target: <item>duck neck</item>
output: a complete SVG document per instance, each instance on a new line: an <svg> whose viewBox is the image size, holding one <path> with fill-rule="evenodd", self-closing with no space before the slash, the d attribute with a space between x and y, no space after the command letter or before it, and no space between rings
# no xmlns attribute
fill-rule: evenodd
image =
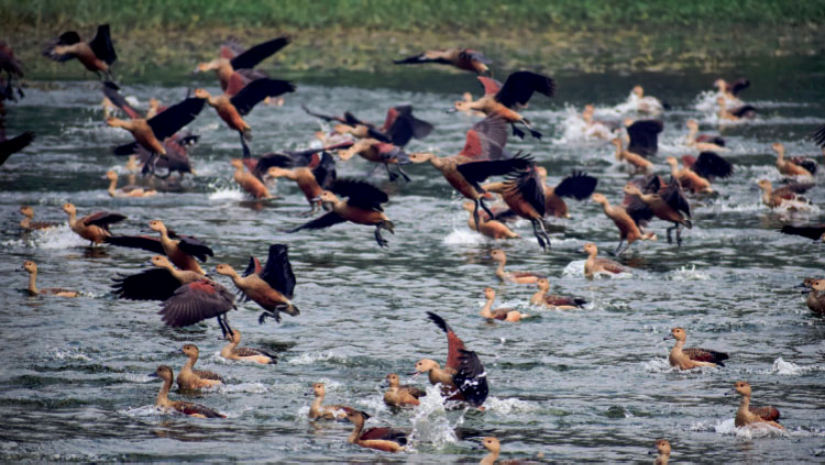
<svg viewBox="0 0 825 465"><path fill-rule="evenodd" d="M187 361L183 367L181 371L187 371L192 370L198 359L198 355L196 354L191 354L193 355L189 355Z"/></svg>
<svg viewBox="0 0 825 465"><path fill-rule="evenodd" d="M696 139L696 137L698 130L698 126L696 127L691 127L689 128L689 132L687 138L688 143L694 143Z"/></svg>
<svg viewBox="0 0 825 465"><path fill-rule="evenodd" d="M115 196L116 192L117 182L117 177L110 179L110 183L108 188L107 191L110 196Z"/></svg>
<svg viewBox="0 0 825 465"><path fill-rule="evenodd" d="M750 395L743 395L741 401L740 399L739 411L742 412L749 412Z"/></svg>
<svg viewBox="0 0 825 465"><path fill-rule="evenodd" d="M67 213L68 217L68 223L70 227L70 228L74 229L74 228L76 224L76 212L71 212Z"/></svg>
<svg viewBox="0 0 825 465"><path fill-rule="evenodd" d="M777 162L780 163L784 162L784 148L782 147L783 148L778 148L776 149L777 157Z"/></svg>
<svg viewBox="0 0 825 465"><path fill-rule="evenodd" d="M479 465L494 465L497 460L498 460L500 453L499 451L490 451L482 460Z"/></svg>
<svg viewBox="0 0 825 465"><path fill-rule="evenodd" d="M319 412L322 406L323 401L324 399L324 395L316 395L316 396L312 404L311 403L310 411L315 412Z"/></svg>
<svg viewBox="0 0 825 465"><path fill-rule="evenodd" d="M230 277L230 278L236 286L240 288L244 286L246 277L244 277L240 275L233 269L226 274L226 275Z"/></svg>
<svg viewBox="0 0 825 465"><path fill-rule="evenodd" d="M506 258L505 258L500 261L499 262L496 271L496 275L500 276L504 276L506 274L505 270Z"/></svg>
<svg viewBox="0 0 825 465"><path fill-rule="evenodd" d="M671 167L671 174L673 177L678 179L680 176L680 171L677 164L675 163L670 165Z"/></svg>
<svg viewBox="0 0 825 465"><path fill-rule="evenodd" d="M621 142L619 142L614 144L616 148L615 153L615 158L620 161L623 160L624 151L623 146Z"/></svg>
<svg viewBox="0 0 825 465"><path fill-rule="evenodd" d="M549 290L549 288L539 288L539 290L532 296L531 301L533 304L537 304L542 302L547 294Z"/></svg>
<svg viewBox="0 0 825 465"><path fill-rule="evenodd" d="M164 382L157 396L156 401L156 406L165 407L171 403L168 399L168 394L171 388L172 384L172 378L168 379L164 379Z"/></svg>
<svg viewBox="0 0 825 465"><path fill-rule="evenodd" d="M38 289L36 287L36 280L37 272L36 270L32 272L31 272L29 276L28 291L31 295L38 295L39 293Z"/></svg>
<svg viewBox="0 0 825 465"><path fill-rule="evenodd" d="M671 353L675 355L681 355L686 341L687 340L683 339L681 340L677 340L673 348L672 349Z"/></svg>
<svg viewBox="0 0 825 465"><path fill-rule="evenodd" d="M352 432L348 438L348 442L355 444L359 440L364 424L364 420L360 418L360 421L354 422L354 428Z"/></svg>
<svg viewBox="0 0 825 465"><path fill-rule="evenodd" d="M496 297L492 297L488 298L485 304L480 313L481 316L485 318L491 318L493 317L492 312L492 308L495 298Z"/></svg>
<svg viewBox="0 0 825 465"><path fill-rule="evenodd" d="M227 357L228 354L232 354L235 350L239 344L239 340L233 340L228 343L221 351L221 355L225 357Z"/></svg>
<svg viewBox="0 0 825 465"><path fill-rule="evenodd" d="M768 186L763 189L762 194L762 199L765 204L770 204L772 200L772 186Z"/></svg>
<svg viewBox="0 0 825 465"><path fill-rule="evenodd" d="M20 227L24 229L28 229L31 225L32 218L31 218L27 216L20 222Z"/></svg>

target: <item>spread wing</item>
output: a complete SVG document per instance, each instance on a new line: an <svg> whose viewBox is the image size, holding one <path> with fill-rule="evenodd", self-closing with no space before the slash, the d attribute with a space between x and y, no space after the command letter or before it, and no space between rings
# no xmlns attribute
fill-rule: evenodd
<svg viewBox="0 0 825 465"><path fill-rule="evenodd" d="M702 152L690 168L698 175L706 179L713 179L714 177L725 178L730 177L733 173L733 165L722 157L713 152Z"/></svg>
<svg viewBox="0 0 825 465"><path fill-rule="evenodd" d="M203 279L180 287L174 292L173 296L163 302L160 314L165 324L172 327L182 327L191 325L203 320L221 315L234 308L234 296L221 285L207 279Z"/></svg>
<svg viewBox="0 0 825 465"><path fill-rule="evenodd" d="M104 242L112 245L131 248L136 248L152 252L156 254L165 255L165 252L159 239L154 237L144 236L113 236L104 238Z"/></svg>
<svg viewBox="0 0 825 465"><path fill-rule="evenodd" d="M18 152L31 144L36 134L32 132L26 132L11 139L9 139L0 141L0 166L13 154Z"/></svg>
<svg viewBox="0 0 825 465"><path fill-rule="evenodd" d="M407 105L391 108L388 112L384 127L384 130L389 140L385 142L392 142L394 145L402 147L408 144L411 138L424 139L433 131L434 127L431 123L417 118L412 114L412 106Z"/></svg>
<svg viewBox="0 0 825 465"><path fill-rule="evenodd" d="M118 298L130 300L158 300L162 301L171 297L181 284L168 270L161 268L155 268L132 275L127 276L121 275L113 280L112 288Z"/></svg>
<svg viewBox="0 0 825 465"><path fill-rule="evenodd" d="M816 143L818 145L821 147L825 148L825 125L823 125L817 129L813 136Z"/></svg>
<svg viewBox="0 0 825 465"><path fill-rule="evenodd" d="M796 235L808 238L815 241L821 240L823 234L825 234L825 225L815 225L799 226L785 225L780 230L781 233L792 235Z"/></svg>
<svg viewBox="0 0 825 465"><path fill-rule="evenodd" d="M742 91L750 87L751 83L747 78L741 78L736 81L728 86L729 91L736 97Z"/></svg>
<svg viewBox="0 0 825 465"><path fill-rule="evenodd" d="M254 274L260 274L263 269L259 260L255 256L251 256L247 267L243 273L244 277Z"/></svg>
<svg viewBox="0 0 825 465"><path fill-rule="evenodd" d="M459 155L476 159L497 160L503 158L503 150L507 142L508 135L507 122L500 116L492 115L474 124L471 129L467 131L465 145Z"/></svg>
<svg viewBox="0 0 825 465"><path fill-rule="evenodd" d="M285 231L288 233L293 233L305 229L323 229L347 221L332 211L327 213L300 226L291 230Z"/></svg>
<svg viewBox="0 0 825 465"><path fill-rule="evenodd" d="M330 190L341 197L346 197L349 205L367 210L374 210L383 211L381 204L388 202L389 199L387 194L378 188L366 182L352 179L338 179L331 185Z"/></svg>
<svg viewBox="0 0 825 465"><path fill-rule="evenodd" d="M103 84L102 90L105 96L118 108L125 113L132 119L137 119L142 118L140 114L135 108L131 106L125 98L118 92L119 88L116 84L110 81L105 81Z"/></svg>
<svg viewBox="0 0 825 465"><path fill-rule="evenodd" d="M85 225L95 225L108 230L108 226L111 224L117 223L126 219L127 217L121 214L107 211L100 211L81 219Z"/></svg>
<svg viewBox="0 0 825 465"><path fill-rule="evenodd" d="M307 106L302 104L301 107L306 113L310 115L328 122L334 121L346 124L348 122L343 118L338 116L321 114L310 110Z"/></svg>
<svg viewBox="0 0 825 465"><path fill-rule="evenodd" d="M515 172L519 170L527 170L533 162L529 156L518 156L510 159L488 160L475 162L465 163L457 167L458 172L471 184L478 190L483 190L479 184L489 177L496 175L507 175Z"/></svg>
<svg viewBox="0 0 825 465"><path fill-rule="evenodd" d="M294 85L287 81L263 78L251 82L230 99L232 104L241 115L246 115L260 102L268 97L275 97L285 93L292 92L296 89Z"/></svg>
<svg viewBox="0 0 825 465"><path fill-rule="evenodd" d="M691 217L690 205L683 193L679 182L676 178L672 177L667 187L660 193L663 200L673 209L684 214L687 218Z"/></svg>
<svg viewBox="0 0 825 465"><path fill-rule="evenodd" d="M476 78L481 82L485 95L495 95L500 91L503 86L501 82L492 78L480 76Z"/></svg>
<svg viewBox="0 0 825 465"><path fill-rule="evenodd" d="M445 367L449 369L458 370L460 367L460 351L465 349L463 341L457 336L449 325L438 315L433 312L428 311L427 314L429 319L435 323L439 328L447 334L448 344L448 357Z"/></svg>
<svg viewBox="0 0 825 465"><path fill-rule="evenodd" d="M595 190L598 180L594 177L590 176L583 172L578 171L565 178L558 184L554 190L555 194L560 197L569 197L578 200L583 200L590 197Z"/></svg>
<svg viewBox="0 0 825 465"><path fill-rule="evenodd" d="M293 299L296 280L288 256L288 247L283 244L272 244L269 249L269 253L265 267L259 275L261 279L265 281L274 289L289 299Z"/></svg>
<svg viewBox="0 0 825 465"><path fill-rule="evenodd" d="M113 154L117 156L129 156L134 154L138 152L139 148L141 148L137 142L133 142L118 146L113 149ZM150 154L147 151L147 160Z"/></svg>
<svg viewBox="0 0 825 465"><path fill-rule="evenodd" d="M454 375L453 380L464 400L468 403L476 407L480 407L485 401L489 393L489 389L487 381L487 374L476 352L459 349L459 365L457 373Z"/></svg>
<svg viewBox="0 0 825 465"><path fill-rule="evenodd" d="M510 108L516 105L525 105L530 99L535 91L548 97L553 95L555 86L554 81L549 77L539 74L526 71L518 71L509 75L503 86L496 94L495 99L504 105Z"/></svg>
<svg viewBox="0 0 825 465"><path fill-rule="evenodd" d="M546 199L542 183L535 164L531 163L528 168L520 172L507 182L508 187L506 193L510 196L519 197L526 202L541 216L543 216L546 208Z"/></svg>
<svg viewBox="0 0 825 465"><path fill-rule="evenodd" d="M178 246L185 254L195 257L202 262L207 262L207 256L213 256L213 252L211 248L196 238L189 236L178 236L179 241Z"/></svg>
<svg viewBox="0 0 825 465"><path fill-rule="evenodd" d="M116 61L117 57L111 39L110 32L110 28L108 24L98 26L96 36L88 43L97 58L105 62L110 65Z"/></svg>
<svg viewBox="0 0 825 465"><path fill-rule="evenodd" d="M196 118L203 108L205 103L205 99L195 98L188 98L168 108L147 121L147 124L151 127L156 138L161 141L173 135Z"/></svg>
<svg viewBox="0 0 825 465"><path fill-rule="evenodd" d="M290 37L283 36L254 46L231 59L230 63L234 69L253 68L259 64L263 60L276 53L290 43Z"/></svg>
<svg viewBox="0 0 825 465"><path fill-rule="evenodd" d="M319 165L312 170L314 176L318 185L323 189L327 189L335 180L337 176L335 160L333 158L328 152L323 152Z"/></svg>
<svg viewBox="0 0 825 465"><path fill-rule="evenodd" d="M658 134L663 131L663 122L656 120L639 120L627 127L627 131L630 138L630 143L628 147L628 151L647 158L656 154L658 150Z"/></svg>

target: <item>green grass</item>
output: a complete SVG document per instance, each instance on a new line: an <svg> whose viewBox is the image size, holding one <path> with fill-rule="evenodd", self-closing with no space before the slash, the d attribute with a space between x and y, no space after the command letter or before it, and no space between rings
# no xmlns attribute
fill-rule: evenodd
<svg viewBox="0 0 825 465"><path fill-rule="evenodd" d="M509 4L500 0L327 0L305 1L270 0L139 0L132 2L101 0L0 0L0 24L5 28L16 26L67 25L88 26L106 22L137 27L190 27L202 25L265 27L297 30L339 28L360 28L402 31L468 29L528 29L532 30L587 28L606 29L631 26L640 28L698 24L779 25L811 23L820 24L825 21L825 0L523 0Z"/></svg>

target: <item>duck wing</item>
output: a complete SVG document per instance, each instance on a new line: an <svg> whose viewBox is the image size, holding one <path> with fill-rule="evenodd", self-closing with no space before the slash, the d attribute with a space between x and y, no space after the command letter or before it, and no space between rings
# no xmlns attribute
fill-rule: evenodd
<svg viewBox="0 0 825 465"><path fill-rule="evenodd" d="M162 301L170 298L182 284L166 269L160 268L155 268L132 275L119 275L119 277L113 279L114 284L111 286L118 298L130 300L158 300Z"/></svg>
<svg viewBox="0 0 825 465"><path fill-rule="evenodd" d="M817 129L813 136L815 143L821 147L825 148L825 125L823 125Z"/></svg>
<svg viewBox="0 0 825 465"><path fill-rule="evenodd" d="M750 87L751 84L748 78L741 78L733 83L728 85L728 89L734 96L738 96L740 92Z"/></svg>
<svg viewBox="0 0 825 465"><path fill-rule="evenodd" d="M384 142L390 142L395 145L401 147L407 145L412 138L421 139L425 138L433 131L434 127L431 123L417 118L412 114L412 105L405 105L392 108L388 111L383 130L383 134L389 139Z"/></svg>
<svg viewBox="0 0 825 465"><path fill-rule="evenodd" d="M10 139L0 140L0 165L4 164L5 162L11 155L20 151L32 143L35 137L35 133L29 131Z"/></svg>
<svg viewBox="0 0 825 465"><path fill-rule="evenodd" d="M504 192L510 197L514 196L527 202L539 215L543 216L546 210L546 199L544 189L535 163L529 163L526 169L521 171L509 180L507 182L507 190Z"/></svg>
<svg viewBox="0 0 825 465"><path fill-rule="evenodd" d="M291 40L288 36L283 36L254 46L239 54L230 60L233 69L253 68L265 59L274 54L289 44Z"/></svg>
<svg viewBox="0 0 825 465"><path fill-rule="evenodd" d="M108 231L109 225L125 220L127 217L121 214L107 211L101 211L85 217L81 220L85 226L93 225L98 226Z"/></svg>
<svg viewBox="0 0 825 465"><path fill-rule="evenodd" d="M208 256L213 256L213 252L211 248L196 238L191 236L180 235L176 237L179 240L178 247L185 253L196 258L202 262L206 262Z"/></svg>
<svg viewBox="0 0 825 465"><path fill-rule="evenodd" d="M443 318L433 312L428 311L427 314L429 319L435 323L439 328L447 334L448 344L448 356L445 368L458 370L460 366L460 351L465 349L463 341L456 335L452 329Z"/></svg>
<svg viewBox="0 0 825 465"><path fill-rule="evenodd" d="M535 91L551 98L554 92L555 84L551 78L543 75L527 71L518 71L509 75L503 86L495 95L495 100L509 108L511 108L517 105L525 105L530 99Z"/></svg>
<svg viewBox="0 0 825 465"><path fill-rule="evenodd" d="M346 124L347 120L343 117L331 115L327 115L315 112L309 109L306 105L302 104L301 107L305 112L311 116L321 119L327 122L331 122L333 121Z"/></svg>
<svg viewBox="0 0 825 465"><path fill-rule="evenodd" d="M820 240L825 232L825 225L813 225L799 226L785 225L780 230L781 233L785 234L802 236L810 239L816 241Z"/></svg>
<svg viewBox="0 0 825 465"><path fill-rule="evenodd" d="M259 276L265 281L274 289L289 299L294 298L294 290L296 283L296 279L291 266L288 256L288 246L283 244L272 244L269 249L269 253L266 264Z"/></svg>
<svg viewBox="0 0 825 465"><path fill-rule="evenodd" d="M660 194L663 200L672 208L678 212L684 214L687 218L691 217L690 205L683 193L680 183L675 177L671 177L670 181L666 188Z"/></svg>
<svg viewBox="0 0 825 465"><path fill-rule="evenodd" d="M255 256L251 256L247 267L241 276L245 277L253 274L260 274L263 269L259 260Z"/></svg>
<svg viewBox="0 0 825 465"><path fill-rule="evenodd" d="M487 374L476 352L459 349L459 365L457 373L453 376L453 380L462 396L464 401L476 407L480 407L485 401L489 393L489 389L487 381Z"/></svg>
<svg viewBox="0 0 825 465"><path fill-rule="evenodd" d="M573 198L577 200L583 200L590 197L595 190L598 183L598 179L588 175L584 172L580 171L575 171L570 175L565 178L555 187L554 191L557 196Z"/></svg>
<svg viewBox="0 0 825 465"><path fill-rule="evenodd" d="M771 406L764 406L762 407L749 407L749 411L754 414L766 421L772 421L777 422L780 418L780 414L779 410Z"/></svg>
<svg viewBox="0 0 825 465"><path fill-rule="evenodd" d="M160 314L165 324L172 327L182 327L191 325L203 320L219 316L234 308L234 296L224 287L208 279L202 279L192 283L182 286L175 291L173 296L163 302Z"/></svg>
<svg viewBox="0 0 825 465"><path fill-rule="evenodd" d="M208 418L226 418L226 416L216 411L202 405L181 401L177 401L173 403L175 410L179 411L179 412L189 416L198 415Z"/></svg>
<svg viewBox="0 0 825 465"><path fill-rule="evenodd" d="M287 81L263 78L251 82L230 99L231 103L237 110L240 115L245 116L259 103L268 97L275 97L290 92L294 92L296 88L293 84Z"/></svg>
<svg viewBox="0 0 825 465"><path fill-rule="evenodd" d="M89 45L96 57L110 65L116 61L117 57L111 39L110 32L110 28L108 24L99 25L95 36L89 43Z"/></svg>
<svg viewBox="0 0 825 465"><path fill-rule="evenodd" d="M545 295L545 301L548 305L557 306L571 306L581 308L588 302L584 299L567 297L556 295Z"/></svg>
<svg viewBox="0 0 825 465"><path fill-rule="evenodd" d="M656 120L641 120L635 122L626 128L630 139L630 143L627 149L628 151L642 156L648 158L656 154L658 150L658 134L663 131L663 122Z"/></svg>
<svg viewBox="0 0 825 465"><path fill-rule="evenodd" d="M375 440L385 440L395 442L403 446L407 444L407 437L408 433L404 430L386 427L378 427L374 428L371 428L363 432L359 438L360 441Z"/></svg>
<svg viewBox="0 0 825 465"><path fill-rule="evenodd" d="M710 350L698 348L686 348L681 351L692 360L696 361L713 363L721 366L725 366L723 361L729 359L729 354Z"/></svg>
<svg viewBox="0 0 825 465"><path fill-rule="evenodd" d="M481 185L488 177L509 175L515 172L520 171L529 170L530 166L535 164L530 156L518 156L509 159L487 160L477 161L461 164L456 169L464 178L468 182L478 191L483 192Z"/></svg>
<svg viewBox="0 0 825 465"><path fill-rule="evenodd" d="M367 182L353 179L343 178L335 181L330 188L330 191L342 197L346 197L348 205L367 210L372 210L383 211L381 204L388 202L388 195L380 189Z"/></svg>
<svg viewBox="0 0 825 465"><path fill-rule="evenodd" d="M142 117L138 111L118 92L119 88L116 84L110 81L106 81L103 83L102 92L108 100L132 119L139 119Z"/></svg>
<svg viewBox="0 0 825 465"><path fill-rule="evenodd" d="M336 165L335 161L331 155L327 152L323 152L318 166L311 170L312 172L317 184L323 189L327 189L335 180L337 176Z"/></svg>
<svg viewBox="0 0 825 465"><path fill-rule="evenodd" d="M286 231L288 233L293 233L305 229L322 229L341 223L346 222L346 220L334 212L329 212L296 228Z"/></svg>
<svg viewBox="0 0 825 465"><path fill-rule="evenodd" d="M211 371L201 370L191 370L197 377L204 379L219 381L224 382L223 377L218 374Z"/></svg>
<svg viewBox="0 0 825 465"><path fill-rule="evenodd" d="M165 251L159 239L155 237L151 237L142 235L138 236L130 236L120 235L118 236L112 236L104 238L104 242L112 245L131 248L136 248L148 251L156 254L165 255Z"/></svg>
<svg viewBox="0 0 825 465"><path fill-rule="evenodd" d="M476 77L480 82L484 91L484 95L495 95L500 91L503 86L501 82L492 78L481 76Z"/></svg>
<svg viewBox="0 0 825 465"><path fill-rule="evenodd" d="M697 174L702 177L709 180L715 177L724 178L730 177L733 173L733 165L722 157L714 152L701 152L699 156L690 168Z"/></svg>
<svg viewBox="0 0 825 465"><path fill-rule="evenodd" d="M152 118L147 120L147 123L151 128L156 138L160 141L172 136L181 129L192 122L202 110L205 103L205 99L195 98L187 98L159 113Z"/></svg>
<svg viewBox="0 0 825 465"><path fill-rule="evenodd" d="M491 115L473 125L471 129L467 131L464 147L459 155L473 159L496 160L504 158L504 148L507 142L508 134L507 123L502 117L495 115Z"/></svg>

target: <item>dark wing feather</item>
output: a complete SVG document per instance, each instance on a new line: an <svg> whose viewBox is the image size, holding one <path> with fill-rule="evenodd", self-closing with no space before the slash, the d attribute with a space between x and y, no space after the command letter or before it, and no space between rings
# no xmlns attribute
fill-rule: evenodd
<svg viewBox="0 0 825 465"><path fill-rule="evenodd" d="M448 342L448 357L445 367L457 370L460 368L460 351L464 350L465 348L463 341L459 338L443 318L433 312L428 311L427 314L429 319L435 323L439 328L447 334Z"/></svg>
<svg viewBox="0 0 825 465"><path fill-rule="evenodd" d="M259 260L255 256L251 256L247 267L241 276L245 277L254 274L260 274L263 268L262 267Z"/></svg>
<svg viewBox="0 0 825 465"><path fill-rule="evenodd" d="M69 31L60 35L57 41L57 45L72 45L81 42L81 38L76 31Z"/></svg>
<svg viewBox="0 0 825 465"><path fill-rule="evenodd" d="M660 194L663 200L673 209L684 214L687 218L691 218L691 212L689 203L684 195L679 182L676 178L672 177L668 185Z"/></svg>
<svg viewBox="0 0 825 465"><path fill-rule="evenodd" d="M633 123L626 129L630 138L630 143L627 150L647 158L656 154L658 150L658 134L663 131L663 122L656 120L641 120Z"/></svg>
<svg viewBox="0 0 825 465"><path fill-rule="evenodd" d="M728 359L729 355L725 353L697 348L689 348L683 349L683 353L688 356L691 360L703 362L715 363L720 366L724 366L723 361Z"/></svg>
<svg viewBox="0 0 825 465"><path fill-rule="evenodd" d="M347 122L344 118L337 116L321 114L310 110L307 106L302 104L301 107L305 112L311 116L321 119L328 122L334 121L342 123L346 123Z"/></svg>
<svg viewBox="0 0 825 465"><path fill-rule="evenodd" d="M574 172L569 176L563 179L554 189L555 194L560 197L569 197L578 200L583 200L590 197L595 190L598 182L596 178L579 171L580 172Z"/></svg>
<svg viewBox="0 0 825 465"><path fill-rule="evenodd" d="M374 125L363 121L354 116L351 112L347 111L344 114L344 123L348 125L353 126L363 125L374 129Z"/></svg>
<svg viewBox="0 0 825 465"><path fill-rule="evenodd" d="M254 46L230 60L233 69L253 68L265 59L279 51L290 43L290 37L283 36Z"/></svg>
<svg viewBox="0 0 825 465"><path fill-rule="evenodd" d="M789 160L807 170L810 174L815 175L818 167L816 162L813 159L801 157L795 157Z"/></svg>
<svg viewBox="0 0 825 465"><path fill-rule="evenodd" d="M526 169L520 172L512 179L508 181L508 190L515 190L520 196L525 201L532 207L533 207L538 214L543 216L546 208L546 199L543 186L535 164L531 163Z"/></svg>
<svg viewBox="0 0 825 465"><path fill-rule="evenodd" d="M265 175L270 167L289 168L294 166L293 158L288 155L280 153L274 153L270 154L267 154L261 157L253 169L252 172L256 177L261 178Z"/></svg>
<svg viewBox="0 0 825 465"><path fill-rule="evenodd" d="M802 236L810 239L816 241L820 240L825 232L825 225L815 225L799 226L785 225L780 230L781 233L785 234Z"/></svg>
<svg viewBox="0 0 825 465"><path fill-rule="evenodd" d="M473 158L488 160L496 160L504 158L503 150L507 142L508 134L507 122L501 116L491 115L473 125L471 129L467 132L465 145L460 155Z"/></svg>
<svg viewBox="0 0 825 465"><path fill-rule="evenodd" d="M121 275L113 280L112 288L118 298L130 300L165 300L171 297L181 284L168 270L161 268L155 268L132 275L127 276Z"/></svg>
<svg viewBox="0 0 825 465"><path fill-rule="evenodd" d="M332 157L328 152L323 152L319 165L312 170L314 176L318 185L323 189L327 189L335 180L337 176L335 160Z"/></svg>
<svg viewBox="0 0 825 465"><path fill-rule="evenodd" d="M489 393L489 389L487 381L487 374L476 352L459 349L459 364L458 371L453 377L453 381L465 401L475 407L480 407L485 401Z"/></svg>
<svg viewBox="0 0 825 465"><path fill-rule="evenodd" d="M108 229L109 225L125 220L127 217L121 214L107 211L101 211L88 216L83 219L84 225L94 225Z"/></svg>
<svg viewBox="0 0 825 465"><path fill-rule="evenodd" d="M530 99L535 91L549 97L553 95L555 86L554 81L549 77L539 74L526 71L519 71L509 75L503 86L498 92L495 97L496 100L506 106L511 108L517 104L522 105L526 104Z"/></svg>
<svg viewBox="0 0 825 465"><path fill-rule="evenodd" d="M289 299L294 298L294 290L296 283L296 279L291 266L288 255L288 247L283 244L272 244L269 249L269 253L266 264L259 276L265 281L274 289Z"/></svg>
<svg viewBox="0 0 825 465"><path fill-rule="evenodd" d="M116 84L110 81L105 81L103 84L102 90L105 96L117 107L132 119L137 119L142 118L140 114L135 108L131 106L125 98L118 92L119 88Z"/></svg>
<svg viewBox="0 0 825 465"><path fill-rule="evenodd" d="M358 439L364 441L369 440L385 440L395 442L403 446L407 444L407 433L403 430L386 427L379 427L375 428L371 428L363 432Z"/></svg>
<svg viewBox="0 0 825 465"><path fill-rule="evenodd" d="M205 99L195 98L188 98L168 108L147 121L147 124L151 127L156 138L161 141L173 135L185 126L193 121L203 109L205 103Z"/></svg>
<svg viewBox="0 0 825 465"><path fill-rule="evenodd" d="M733 165L722 157L713 152L702 152L691 167L694 172L705 179L713 179L714 177L725 178L730 177L733 173Z"/></svg>
<svg viewBox="0 0 825 465"><path fill-rule="evenodd" d="M206 418L226 418L226 416L216 411L201 405L188 402L178 401L174 403L175 409L184 414L189 416L196 415L200 415Z"/></svg>
<svg viewBox="0 0 825 465"><path fill-rule="evenodd" d="M97 58L105 62L110 65L116 61L117 57L111 39L110 32L110 28L108 24L98 26L96 36L88 43Z"/></svg>
<svg viewBox="0 0 825 465"><path fill-rule="evenodd" d="M13 154L18 152L29 145L34 140L35 134L34 132L26 132L11 139L0 141L0 165L4 164L7 159Z"/></svg>
<svg viewBox="0 0 825 465"><path fill-rule="evenodd" d="M487 65L492 64L492 60L491 60L485 56L480 52L473 50L469 49L465 49L460 52L459 56L460 58L479 62Z"/></svg>
<svg viewBox="0 0 825 465"><path fill-rule="evenodd" d="M179 287L172 296L161 304L162 308L159 313L166 325L174 327L182 327L191 325L203 320L221 315L234 308L234 296L221 285L207 279L204 279Z"/></svg>
<svg viewBox="0 0 825 465"><path fill-rule="evenodd" d="M762 407L749 407L749 411L754 414L766 421L772 421L777 422L780 418L780 414L779 410L771 406L764 406Z"/></svg>
<svg viewBox="0 0 825 465"><path fill-rule="evenodd" d="M196 238L189 236L178 236L179 241L178 246L182 251L188 255L195 257L202 262L207 262L207 256L213 256L213 252L211 248Z"/></svg>
<svg viewBox="0 0 825 465"><path fill-rule="evenodd" d="M165 251L159 239L155 237L143 236L113 236L104 238L104 242L112 245L131 248L136 248L152 252L156 254L165 255Z"/></svg>
<svg viewBox="0 0 825 465"><path fill-rule="evenodd" d="M813 136L815 143L821 147L825 148L825 125L823 125L817 129Z"/></svg>
<svg viewBox="0 0 825 465"><path fill-rule="evenodd" d="M223 382L224 381L221 375L218 374L211 371L201 370L194 370L193 368L192 372L198 377L203 379L214 380Z"/></svg>
<svg viewBox="0 0 825 465"><path fill-rule="evenodd" d="M412 106L407 105L396 107L390 110L395 110L396 115L391 124L385 132L389 139L384 142L390 142L397 146L403 147L408 144L412 138L423 139L427 137L433 130L434 126L428 122L416 118L412 113Z"/></svg>
<svg viewBox="0 0 825 465"><path fill-rule="evenodd" d="M641 227L651 220L654 214L647 204L642 201L638 196L626 194L623 203L627 213L631 217L638 227Z"/></svg>
<svg viewBox="0 0 825 465"><path fill-rule="evenodd" d="M230 100L232 104L241 115L246 115L260 102L268 97L275 97L295 90L295 86L287 81L264 78L253 81L246 86L237 94L233 96Z"/></svg>
<svg viewBox="0 0 825 465"><path fill-rule="evenodd" d="M751 83L747 78L741 78L729 85L729 90L734 96L738 96L740 92L750 87Z"/></svg>
<svg viewBox="0 0 825 465"><path fill-rule="evenodd" d="M305 229L323 229L347 221L333 212L329 212L324 215L308 222L294 229L286 231L288 233L293 233Z"/></svg>
<svg viewBox="0 0 825 465"><path fill-rule="evenodd" d="M387 194L378 188L366 182L358 180L341 178L335 181L330 188L332 192L342 197L346 197L349 205L368 210L374 209L382 211L381 204L388 202L389 199Z"/></svg>
<svg viewBox="0 0 825 465"><path fill-rule="evenodd" d="M741 118L750 115L756 115L757 109L750 105L745 105L735 109L730 112L737 117Z"/></svg>
<svg viewBox="0 0 825 465"><path fill-rule="evenodd" d="M131 143L125 144L115 147L112 151L114 155L119 156L129 156L135 154L138 150L140 146L136 141ZM147 150L147 159L149 154Z"/></svg>
<svg viewBox="0 0 825 465"><path fill-rule="evenodd" d="M514 172L521 170L526 170L533 164L533 160L528 156L518 156L510 159L490 160L466 163L457 167L458 172L471 184L478 190L482 190L480 184L490 176L514 174Z"/></svg>

